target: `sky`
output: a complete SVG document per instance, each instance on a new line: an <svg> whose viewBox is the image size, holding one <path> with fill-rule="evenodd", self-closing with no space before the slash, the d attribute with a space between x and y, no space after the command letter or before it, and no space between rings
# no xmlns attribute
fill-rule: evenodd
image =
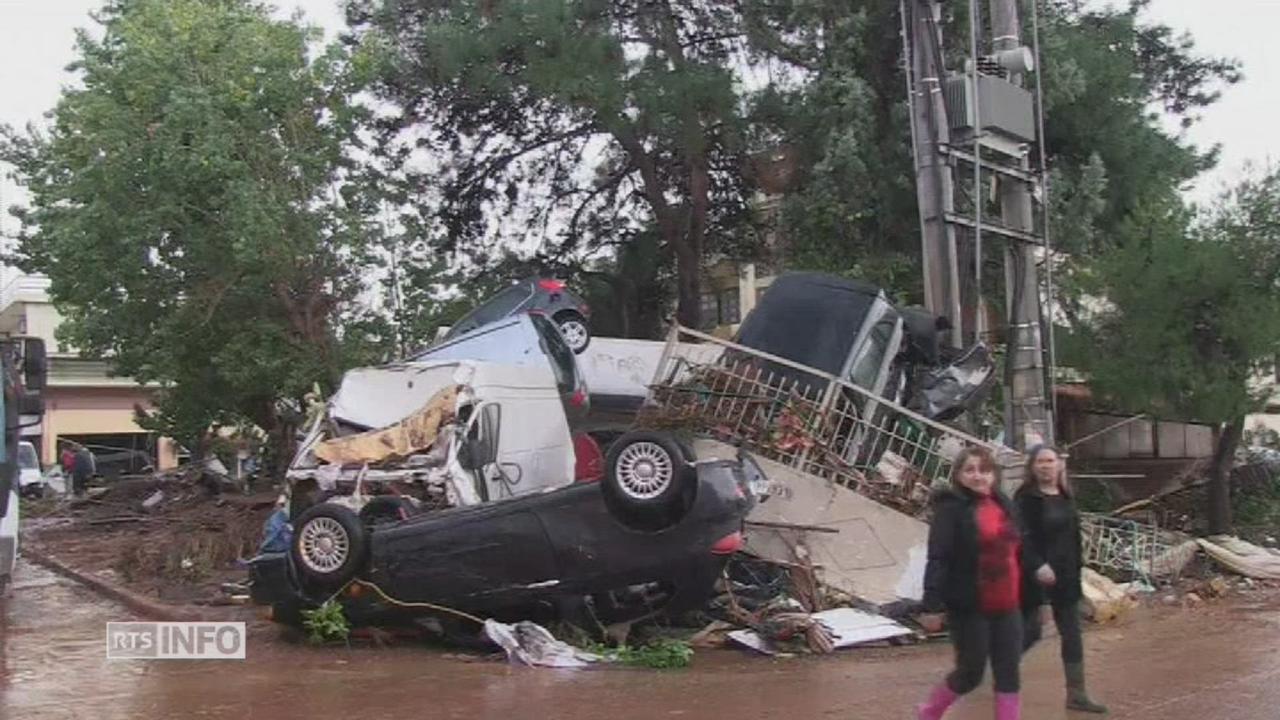
<svg viewBox="0 0 1280 720"><path fill-rule="evenodd" d="M1202 53L1235 57L1243 62L1245 81L1226 90L1221 101L1204 113L1202 121L1191 128L1186 137L1200 146L1222 145L1221 165L1202 179L1190 194L1197 199L1206 199L1238 178L1247 163L1262 165L1280 158L1280 133L1272 133L1268 122L1280 107L1280 85L1273 72L1280 67L1280 45L1275 36L1275 28L1280 27L1280 0L1154 0L1147 17L1193 34ZM72 61L75 29L92 25L88 13L101 5L101 0L0 0L0 123L21 127L30 122L43 123L43 114L55 105L61 88L74 79L64 69ZM299 9L308 20L326 29L330 37L343 25L337 0L278 0L274 3L283 17ZM6 208L22 199L21 191L6 178L0 180L0 207ZM0 236L12 236L17 227L6 211L0 214Z"/></svg>

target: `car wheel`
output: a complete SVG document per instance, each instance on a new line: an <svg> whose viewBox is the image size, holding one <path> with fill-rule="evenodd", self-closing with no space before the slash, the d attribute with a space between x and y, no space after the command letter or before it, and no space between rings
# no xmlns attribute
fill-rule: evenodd
<svg viewBox="0 0 1280 720"><path fill-rule="evenodd" d="M607 490L630 506L639 509L668 508L681 498L683 487L691 468L681 447L670 437L659 433L635 432L620 437L610 449L606 462L605 482Z"/></svg>
<svg viewBox="0 0 1280 720"><path fill-rule="evenodd" d="M367 552L367 533L358 515L347 507L331 503L321 503L309 508L295 521L291 549L293 564L304 578L318 586L326 588L339 588L354 577L363 563Z"/></svg>
<svg viewBox="0 0 1280 720"><path fill-rule="evenodd" d="M571 350L576 354L582 353L589 346L591 335L587 321L582 314L572 311L565 311L556 315L554 319Z"/></svg>

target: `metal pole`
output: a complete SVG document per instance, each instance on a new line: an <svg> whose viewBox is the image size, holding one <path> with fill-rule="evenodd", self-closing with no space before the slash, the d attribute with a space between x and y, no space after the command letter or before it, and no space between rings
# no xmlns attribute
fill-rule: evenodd
<svg viewBox="0 0 1280 720"><path fill-rule="evenodd" d="M974 273L975 287L974 310L974 341L980 343L986 330L985 323L982 276L983 257L982 217L984 196L982 182L982 171L981 146L983 130L978 75L978 34L980 30L980 17L979 0L970 0L970 48L971 64L969 80L971 84L974 120L973 159L974 253Z"/></svg>
<svg viewBox="0 0 1280 720"><path fill-rule="evenodd" d="M1035 434L1047 440L1053 435L1046 403L1040 323L1040 295L1036 266L1035 247L1027 243L1008 243L1006 251L1006 273L1008 292L1009 328L1006 362L1011 364L1006 392L1006 444L1025 450L1029 435ZM1031 194L1025 183L999 178L1003 225L1028 232L1033 232L1033 215ZM990 0L991 27L993 35L993 49L997 52L1021 47L1017 0ZM1010 81L1022 85L1022 74L1011 74ZM1018 163L1021 170L1030 170L1025 155Z"/></svg>
<svg viewBox="0 0 1280 720"><path fill-rule="evenodd" d="M902 0L900 4L906 25L911 87L909 96L914 134L914 154L921 229L922 253L926 306L931 313L949 318L951 323L950 343L960 348L962 335L955 231L945 220L954 208L953 180L950 167L945 162L939 147L949 143L949 129L942 87L941 40L938 22L941 6L934 0Z"/></svg>
<svg viewBox="0 0 1280 720"><path fill-rule="evenodd" d="M1050 444L1056 444L1056 425L1058 407L1056 395L1056 349L1054 325L1054 311L1056 307L1056 295L1054 287L1054 258L1051 237L1051 191L1047 158L1047 138L1045 133L1043 99L1042 67L1041 63L1038 0L1031 0L1032 30L1036 85L1035 92L1041 189L1042 220L1046 277L1046 299L1048 362L1047 382L1049 390L1050 435L1047 439Z"/></svg>

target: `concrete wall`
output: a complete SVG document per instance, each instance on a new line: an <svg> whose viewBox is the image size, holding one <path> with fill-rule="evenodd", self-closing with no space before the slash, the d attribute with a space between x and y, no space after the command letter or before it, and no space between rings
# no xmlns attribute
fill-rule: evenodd
<svg viewBox="0 0 1280 720"><path fill-rule="evenodd" d="M25 334L43 339L49 354L59 353L58 344L55 338L55 330L62 321L60 313L50 303L28 303L25 307L24 317L26 326Z"/></svg>

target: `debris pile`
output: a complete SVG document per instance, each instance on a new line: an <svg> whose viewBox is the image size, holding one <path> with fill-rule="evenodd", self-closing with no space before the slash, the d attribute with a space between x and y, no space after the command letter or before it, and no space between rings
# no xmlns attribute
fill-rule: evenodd
<svg viewBox="0 0 1280 720"><path fill-rule="evenodd" d="M755 360L735 360L727 356L716 363L692 367L676 382L653 385L650 403L638 414L635 427L656 430L673 430L745 447L762 457L792 466L800 455L808 472L837 482L881 504L917 518L927 511L932 477L941 470L936 460L925 460L926 467L917 467L905 458L871 443L863 454L869 455L873 449L881 451L878 461L865 473L847 460L843 452L858 434L857 427L865 424L852 398L838 393L825 403L819 390L792 379L777 378L763 371Z"/></svg>
<svg viewBox="0 0 1280 720"><path fill-rule="evenodd" d="M104 487L90 489L86 497L61 500L50 513L29 523L30 539L44 551L84 571L113 573L138 591L169 603L227 603L219 587L224 583L244 580L244 571L236 562L254 555L264 522L278 497L273 493L248 496L224 491L230 486L226 478L203 467L185 466L179 469L150 476L128 477Z"/></svg>
<svg viewBox="0 0 1280 720"><path fill-rule="evenodd" d="M839 649L888 643L897 644L914 640L915 632L887 617L848 606L852 599L821 586L812 563L801 562L784 565L740 554L728 566L722 585L724 591L708 606L707 613L715 619L690 640L697 647L719 646L729 642L769 655L806 653L825 654Z"/></svg>

